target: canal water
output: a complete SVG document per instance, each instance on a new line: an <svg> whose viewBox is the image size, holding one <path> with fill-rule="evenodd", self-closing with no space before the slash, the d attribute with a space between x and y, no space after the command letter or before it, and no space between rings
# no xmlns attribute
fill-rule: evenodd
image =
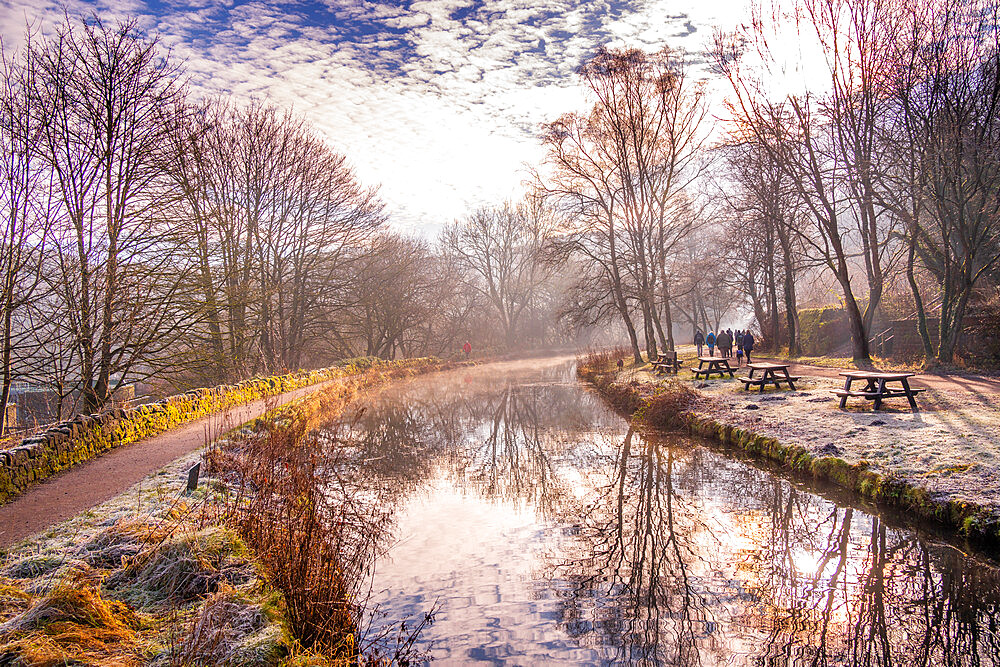
<svg viewBox="0 0 1000 667"><path fill-rule="evenodd" d="M571 358L488 365L414 379L383 392L360 410L353 428L353 463L369 483L390 490L392 512L385 552L377 561L372 590L373 626L395 636L401 621L412 626L433 609L435 621L421 631L415 647L439 664L890 665L997 665L1000 659L1000 566L985 555L970 553L925 530L832 497L682 436L643 437L575 380Z"/></svg>

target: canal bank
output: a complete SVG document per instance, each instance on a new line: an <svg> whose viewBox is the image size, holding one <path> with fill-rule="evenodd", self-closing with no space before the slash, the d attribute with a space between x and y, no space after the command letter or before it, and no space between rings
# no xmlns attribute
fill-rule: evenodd
<svg viewBox="0 0 1000 667"><path fill-rule="evenodd" d="M347 576L354 568L337 549L352 540L367 541L365 534L351 534L330 517L342 511L342 505L329 503L328 478L316 477L324 459L316 430L339 422L346 406L392 382L469 364L417 359L373 366L332 380L253 419L217 424L206 446L170 463L123 493L0 553L0 664L54 665L59 664L128 665L161 664L332 665L356 659L366 648L357 644L356 588ZM187 489L189 468L200 461L202 473L196 490Z"/></svg>
<svg viewBox="0 0 1000 667"><path fill-rule="evenodd" d="M828 388L811 386L811 392L791 392L798 401L793 403L781 392L743 394L738 383L717 381L696 383L673 379L650 380L639 374L619 371L615 364L618 354L593 354L579 361L576 373L622 414L651 429L680 430L739 450L756 459L781 465L790 471L833 484L864 499L938 523L985 548L1000 548L1000 511L989 495L996 492L995 477L986 476L979 488L963 489L959 493L948 485L948 474L966 472L977 464L967 460L939 470L932 466L918 467L907 476L900 475L887 465L877 467L860 452L853 452L857 460L849 461L835 454L844 450L835 443L843 443L866 427L857 425L856 413L839 413L853 419L844 429L834 420L819 418L830 410ZM758 415L780 409L785 411L777 419L817 422L825 440L810 450L793 440L818 440L813 426L794 431L775 424L775 418L766 421ZM886 422L867 413L871 426L884 426ZM931 481L931 475L946 473L934 479L934 487L916 480ZM780 438L759 427L773 431L788 433ZM775 408L777 401L789 404ZM871 437L878 439L878 430Z"/></svg>

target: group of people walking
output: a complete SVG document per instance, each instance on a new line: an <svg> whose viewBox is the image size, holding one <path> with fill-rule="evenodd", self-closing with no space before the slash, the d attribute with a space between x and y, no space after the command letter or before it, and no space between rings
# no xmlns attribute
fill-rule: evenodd
<svg viewBox="0 0 1000 667"><path fill-rule="evenodd" d="M694 338L694 344L696 345L699 357L703 356L703 347L707 345L709 356L714 356L715 348L719 347L720 357L733 358L733 349L735 345L735 354L738 364L741 365L745 355L747 364L751 362L750 356L754 346L754 338L750 330L742 331L738 330L734 333L731 329L721 330L718 334L710 330L707 336L697 329Z"/></svg>

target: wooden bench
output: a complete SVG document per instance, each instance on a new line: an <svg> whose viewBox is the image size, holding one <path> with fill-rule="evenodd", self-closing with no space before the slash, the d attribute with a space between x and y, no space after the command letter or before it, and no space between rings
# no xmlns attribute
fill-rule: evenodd
<svg viewBox="0 0 1000 667"><path fill-rule="evenodd" d="M831 391L840 398L840 408L845 409L848 398L862 398L873 401L873 410L878 411L881 407L882 401L887 398L906 398L913 412L919 412L915 397L926 389L920 388L914 389L909 386L908 380L915 373L884 373L876 371L847 371L839 374L845 378L845 388ZM852 389L852 383L859 380L865 381L865 387L861 390ZM889 382L899 383L899 387L886 387Z"/></svg>
<svg viewBox="0 0 1000 667"><path fill-rule="evenodd" d="M699 357L699 368L689 368L694 374L696 380L703 376L708 380L713 374L717 374L722 378L727 372L731 378L735 377L734 370L729 364L728 359L723 357Z"/></svg>
<svg viewBox="0 0 1000 667"><path fill-rule="evenodd" d="M759 391L763 392L768 384L774 385L775 389L780 389L782 384L787 384L790 390L794 390L796 381L801 379L797 376L790 376L787 364L779 364L759 362L748 364L750 374L736 379L744 383L744 390L748 390L753 386L759 387ZM754 377L754 371L760 371L761 375Z"/></svg>
<svg viewBox="0 0 1000 667"><path fill-rule="evenodd" d="M681 364L677 356L676 350L672 352L659 354L657 360L651 363L655 373L660 374L675 374L681 369Z"/></svg>

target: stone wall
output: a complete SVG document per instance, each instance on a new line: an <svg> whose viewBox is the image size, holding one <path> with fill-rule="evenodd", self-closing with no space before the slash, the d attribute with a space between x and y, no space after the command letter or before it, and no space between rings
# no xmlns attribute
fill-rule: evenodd
<svg viewBox="0 0 1000 667"><path fill-rule="evenodd" d="M353 363L321 370L248 380L237 384L193 390L149 404L125 409L110 409L99 414L83 415L50 426L44 430L17 443L0 444L0 466L0 503L4 503L23 492L33 484L76 464L90 459L106 451L156 435L176 426L235 406L357 372L380 362L365 359L361 364Z"/></svg>
<svg viewBox="0 0 1000 667"><path fill-rule="evenodd" d="M810 356L823 356L829 354L851 340L850 324L845 310L840 307L830 307L803 309L799 311L800 330L799 335L803 355Z"/></svg>

